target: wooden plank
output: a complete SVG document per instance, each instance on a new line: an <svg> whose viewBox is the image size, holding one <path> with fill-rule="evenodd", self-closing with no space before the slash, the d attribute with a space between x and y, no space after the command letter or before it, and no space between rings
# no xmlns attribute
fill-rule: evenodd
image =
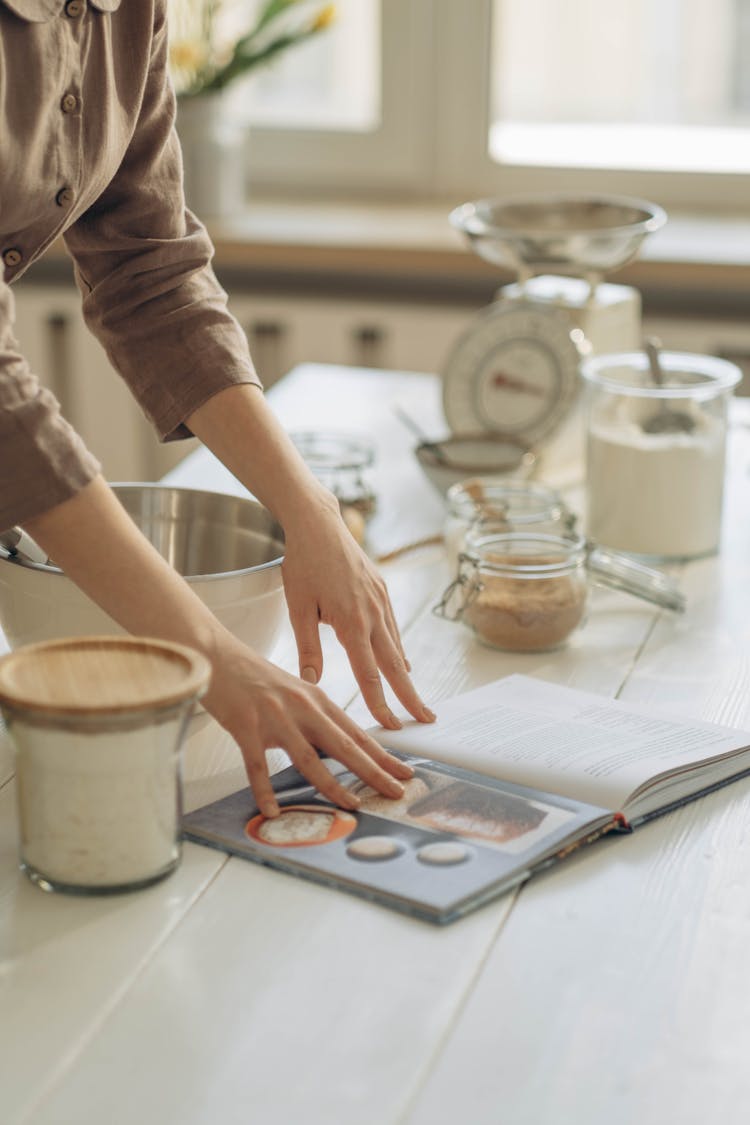
<svg viewBox="0 0 750 1125"><path fill-rule="evenodd" d="M500 942L491 953L457 1027L423 1091L404 1120L414 1125L461 1119L480 1125L504 1121L527 1125L548 1121L654 1125L663 1122L745 1121L750 1090L746 1030L750 980L747 954L750 926L745 890L750 876L750 852L745 843L750 808L750 786L745 781L641 829L632 836L603 844L525 888Z"/></svg>
<svg viewBox="0 0 750 1125"><path fill-rule="evenodd" d="M129 988L158 948L165 941L223 866L226 859L217 852L187 846L180 868L164 882L139 893L101 898L45 894L28 881L18 866L14 782L0 789L0 1036L0 1115L5 1125L18 1121L41 1088L63 1073Z"/></svg>
<svg viewBox="0 0 750 1125"><path fill-rule="evenodd" d="M221 879L170 940L169 948L152 959L86 1048L28 1120L28 1125L57 1125L68 1121L132 1125L133 1121L158 1121L160 1125L237 1125L266 1120L322 1125L351 1120L366 1125L397 1121L402 1101L414 1088L460 1008L464 996L510 905L509 898L449 928L437 929L358 900L239 861L231 861Z"/></svg>

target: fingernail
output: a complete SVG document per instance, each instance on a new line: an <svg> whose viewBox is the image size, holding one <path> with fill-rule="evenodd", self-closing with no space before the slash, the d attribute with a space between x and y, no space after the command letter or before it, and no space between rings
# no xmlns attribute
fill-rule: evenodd
<svg viewBox="0 0 750 1125"><path fill-rule="evenodd" d="M423 704L422 713L426 720L430 722L434 722L437 717L435 713L429 708Z"/></svg>
<svg viewBox="0 0 750 1125"><path fill-rule="evenodd" d="M317 671L312 667L309 666L302 669L301 677L304 681L315 685L318 681Z"/></svg>
<svg viewBox="0 0 750 1125"><path fill-rule="evenodd" d="M388 715L389 726L393 729L401 729L402 725L401 721L396 717L397 716L390 711L389 710Z"/></svg>
<svg viewBox="0 0 750 1125"><path fill-rule="evenodd" d="M388 795L395 798L399 798L403 796L405 791L402 784L392 779L387 786L388 791Z"/></svg>
<svg viewBox="0 0 750 1125"><path fill-rule="evenodd" d="M263 815L267 818L274 818L280 814L280 808L278 804L274 802L273 804L269 804L263 811Z"/></svg>
<svg viewBox="0 0 750 1125"><path fill-rule="evenodd" d="M405 779L411 779L414 775L414 768L406 763L398 761L398 774Z"/></svg>
<svg viewBox="0 0 750 1125"><path fill-rule="evenodd" d="M343 807L351 810L355 810L359 808L361 803L359 798L353 795L348 795L347 797L343 798L340 803Z"/></svg>

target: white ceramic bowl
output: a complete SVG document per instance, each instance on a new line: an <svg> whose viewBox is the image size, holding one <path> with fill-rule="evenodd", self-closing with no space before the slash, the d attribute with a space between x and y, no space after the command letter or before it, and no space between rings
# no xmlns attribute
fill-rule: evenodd
<svg viewBox="0 0 750 1125"><path fill-rule="evenodd" d="M216 493L150 484L115 484L112 489L138 527L227 628L261 655L269 655L286 614L281 572L284 547L283 531L267 510L254 500ZM0 549L0 620L10 648L58 637L121 633L125 632L83 593L54 565L17 561Z"/></svg>
<svg viewBox="0 0 750 1125"><path fill-rule="evenodd" d="M514 437L485 432L478 434L455 434L442 440L421 442L415 449L415 455L429 481L441 494L445 494L451 486L474 477L487 477L526 479L536 467L537 455L526 445Z"/></svg>

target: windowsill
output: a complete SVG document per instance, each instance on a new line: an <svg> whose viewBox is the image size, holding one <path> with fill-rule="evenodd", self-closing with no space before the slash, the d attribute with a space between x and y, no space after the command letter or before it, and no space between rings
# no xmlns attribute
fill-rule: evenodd
<svg viewBox="0 0 750 1125"><path fill-rule="evenodd" d="M255 198L244 215L230 221L208 224L217 248L217 267L253 282L262 275L296 280L301 287L312 278L412 290L470 301L514 278L479 258L448 223L449 204L423 204L343 202L297 202ZM750 259L750 219L673 214L664 228L643 243L639 257L606 280L635 286L659 302L707 300L715 307L747 300Z"/></svg>
<svg viewBox="0 0 750 1125"><path fill-rule="evenodd" d="M479 258L448 223L449 203L425 203L289 201L259 197L252 199L245 213L232 220L206 223L216 245L216 270L234 288L335 296L362 295L474 305L490 299L497 287L515 278ZM606 280L638 287L646 304L655 309L732 315L747 309L750 268L750 219L673 214L664 228L645 241L637 258ZM47 257L52 268L63 252L61 246ZM45 270L44 260L31 273L41 281Z"/></svg>

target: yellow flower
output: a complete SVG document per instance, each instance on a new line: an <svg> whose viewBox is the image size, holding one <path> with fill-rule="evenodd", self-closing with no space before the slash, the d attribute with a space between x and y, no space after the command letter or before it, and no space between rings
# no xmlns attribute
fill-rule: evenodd
<svg viewBox="0 0 750 1125"><path fill-rule="evenodd" d="M336 5L332 3L326 5L319 11L312 24L312 30L316 32L323 30L332 24L336 17Z"/></svg>
<svg viewBox="0 0 750 1125"><path fill-rule="evenodd" d="M172 37L170 48L170 69L177 93L185 97L223 89L249 72L274 60L277 56L328 27L335 20L336 8L334 3L321 5L315 17L301 16L297 24L287 18L293 9L310 0L260 0L260 9L254 13L254 21L248 28L241 17L238 0L198 0L168 0L170 25Z"/></svg>
<svg viewBox="0 0 750 1125"><path fill-rule="evenodd" d="M180 70L186 70L193 71L198 69L205 63L207 55L205 44L195 41L183 40L171 44L169 51L170 65Z"/></svg>

